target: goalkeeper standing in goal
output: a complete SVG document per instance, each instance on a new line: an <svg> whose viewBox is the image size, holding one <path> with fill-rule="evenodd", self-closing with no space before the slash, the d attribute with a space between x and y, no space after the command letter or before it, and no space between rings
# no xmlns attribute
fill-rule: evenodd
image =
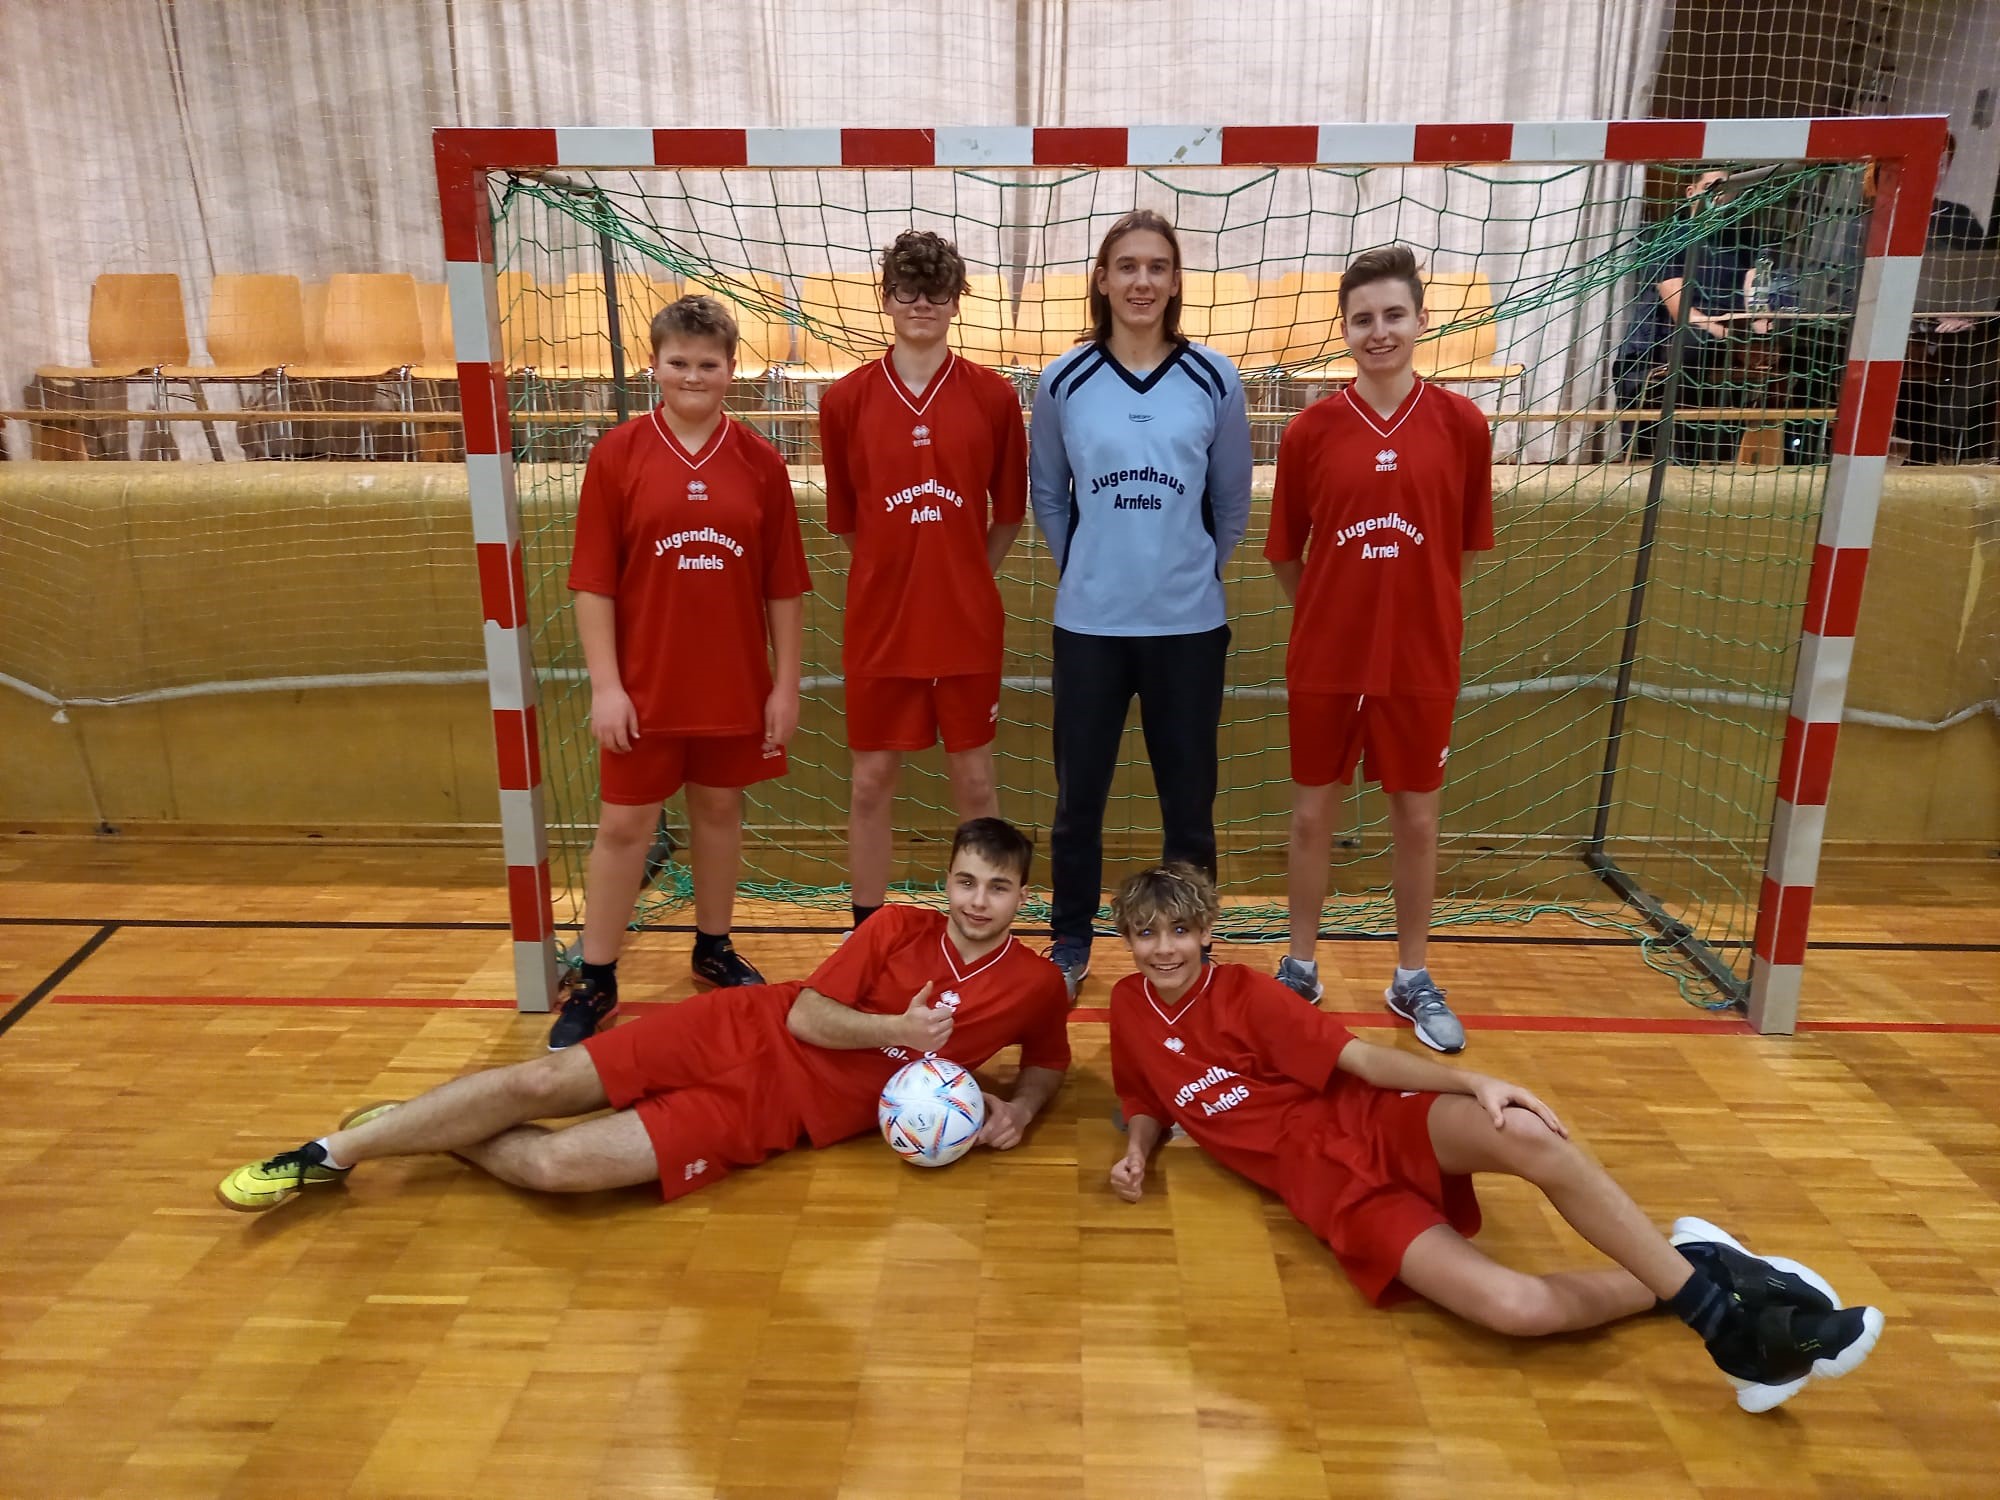
<svg viewBox="0 0 2000 1500"><path fill-rule="evenodd" d="M763 984L762 975L735 951L729 935L740 863L743 788L783 774L799 711L803 595L809 580L788 469L772 445L723 413L723 401L734 375L738 326L719 301L699 295L681 298L655 315L650 328L659 406L605 433L590 455L579 498L569 582L591 686L590 724L600 751L601 818L587 868L581 972L548 1036L553 1051L591 1037L617 1007L616 966L664 799L686 785L697 926L692 962L695 979L714 988Z"/></svg>
<svg viewBox="0 0 2000 1500"><path fill-rule="evenodd" d="M1265 554L1294 609L1286 661L1293 804L1288 862L1290 949L1277 970L1279 981L1311 1001L1323 994L1314 956L1329 872L1336 785L1350 782L1357 767L1381 786L1389 806L1398 960L1384 1000L1435 1051L1455 1054L1465 1046L1464 1030L1427 968L1426 951L1435 889L1440 795L1460 678L1463 554L1493 547L1490 428L1475 403L1416 377L1413 347L1428 327L1414 254L1394 245L1364 252L1349 265L1338 288L1343 334L1358 371L1354 382L1295 417L1281 440Z"/></svg>
<svg viewBox="0 0 2000 1500"><path fill-rule="evenodd" d="M852 757L849 826L852 917L857 927L884 904L892 861L892 808L903 755L943 741L957 814L964 821L998 814L992 745L997 733L1005 618L995 573L1019 532L1026 507L1026 441L1018 394L1005 378L953 353L946 339L968 281L964 262L953 243L930 231L900 234L881 257L881 300L895 332L891 351L836 381L821 397L820 432L826 487L826 526L851 552L842 631L846 733Z"/></svg>
<svg viewBox="0 0 2000 1500"><path fill-rule="evenodd" d="M1160 809L1164 858L1185 860L1213 874L1216 864L1217 741L1229 638L1221 570L1248 527L1252 458L1244 391L1232 361L1180 334L1182 255L1172 224L1155 212L1137 209L1112 224L1096 256L1088 295L1092 330L1043 372L1032 412L1029 487L1036 520L1060 569L1053 628L1053 749L1058 795L1051 833L1053 959L1074 998L1088 969L1094 919L1102 896L1102 825L1130 701L1136 693Z"/></svg>

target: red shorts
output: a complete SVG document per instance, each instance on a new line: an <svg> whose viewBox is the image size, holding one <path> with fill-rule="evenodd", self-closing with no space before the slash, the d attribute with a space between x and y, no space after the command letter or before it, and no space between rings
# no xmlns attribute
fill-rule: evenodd
<svg viewBox="0 0 2000 1500"><path fill-rule="evenodd" d="M806 1134L786 1061L771 1028L773 1010L779 1026L798 990L797 984L719 990L698 995L587 1039L583 1044L615 1109L632 1109L645 1128L656 1156L663 1198L669 1201L799 1144Z"/></svg>
<svg viewBox="0 0 2000 1500"><path fill-rule="evenodd" d="M604 803L638 806L662 802L687 783L726 788L740 788L784 775L788 767L784 747L765 753L762 732L733 736L676 736L649 733L635 740L629 753L599 748L600 795Z"/></svg>
<svg viewBox="0 0 2000 1500"><path fill-rule="evenodd" d="M1321 1118L1306 1131L1304 1149L1287 1159L1281 1195L1294 1216L1330 1247L1354 1286L1377 1307L1411 1294L1395 1279L1408 1247L1420 1233L1444 1223L1468 1238L1478 1233L1481 1217L1470 1176L1442 1172L1428 1131L1428 1114L1440 1095L1429 1092L1403 1094L1344 1079L1317 1106Z"/></svg>
<svg viewBox="0 0 2000 1500"><path fill-rule="evenodd" d="M848 677L844 689L848 748L858 751L920 751L941 741L949 754L991 744L997 733L1001 673L993 672L933 678Z"/></svg>
<svg viewBox="0 0 2000 1500"><path fill-rule="evenodd" d="M1349 784L1359 763L1367 780L1378 782L1386 792L1428 792L1442 787L1455 707L1453 699L1397 696L1339 695L1293 692L1287 696L1292 781L1302 786Z"/></svg>

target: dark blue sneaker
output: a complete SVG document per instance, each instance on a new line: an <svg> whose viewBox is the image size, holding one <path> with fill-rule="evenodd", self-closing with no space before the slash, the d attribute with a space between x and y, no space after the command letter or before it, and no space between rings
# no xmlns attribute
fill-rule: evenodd
<svg viewBox="0 0 2000 1500"><path fill-rule="evenodd" d="M550 1052L564 1050L587 1039L608 1023L616 1013L618 1003L615 983L603 986L593 979L580 977L565 991L559 1013L548 1034L547 1045Z"/></svg>

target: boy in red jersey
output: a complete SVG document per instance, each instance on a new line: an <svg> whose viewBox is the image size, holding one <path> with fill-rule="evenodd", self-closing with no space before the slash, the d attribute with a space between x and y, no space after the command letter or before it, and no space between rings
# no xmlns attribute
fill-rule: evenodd
<svg viewBox="0 0 2000 1500"><path fill-rule="evenodd" d="M1196 867L1179 863L1127 879L1113 903L1114 922L1130 946L1138 972L1117 984L1109 1003L1113 1081L1129 1130L1129 1146L1109 1174L1113 1191L1130 1203L1143 1197L1148 1158L1172 1125L1223 1165L1281 1197L1295 1216L1330 1247L1354 1286L1377 1306L1412 1292L1467 1320L1502 1333L1533 1336L1584 1330L1661 1306L1699 1333L1746 1411L1764 1411L1788 1399L1811 1380L1844 1374L1861 1364L1880 1333L1883 1317L1875 1308L1841 1308L1825 1281L1797 1262L1751 1255L1724 1231L1686 1217L1664 1238L1603 1168L1577 1147L1551 1109L1523 1088L1355 1038L1331 1018L1301 1005L1274 979L1239 965L1205 965L1201 952L1220 907L1213 886ZM1508 1173L1534 1184L1573 1228L1619 1267L1530 1275L1501 1266L1468 1242L1481 1223L1470 1175L1476 1172Z"/></svg>
<svg viewBox="0 0 2000 1500"><path fill-rule="evenodd" d="M1356 257L1339 288L1343 332L1359 374L1350 386L1313 404L1291 422L1281 441L1265 555L1294 609L1286 662L1293 802L1288 863L1290 953L1279 965L1278 980L1311 1001L1323 994L1314 957L1329 873L1336 786L1351 782L1357 763L1385 792L1389 810L1399 960L1384 1000L1432 1049L1453 1054L1465 1046L1464 1032L1426 968L1426 948L1436 881L1439 797L1460 675L1462 554L1493 547L1490 432L1482 412L1468 399L1417 379L1413 348L1427 327L1414 255L1404 246L1389 246Z"/></svg>
<svg viewBox="0 0 2000 1500"><path fill-rule="evenodd" d="M977 1144L1008 1150L1058 1090L1069 1062L1067 993L1058 970L1012 937L1011 924L1024 893L1032 851L1025 834L996 818L959 827L947 876L948 911L891 906L836 950L807 980L698 995L551 1056L454 1080L408 1102L357 1109L329 1136L232 1172L216 1190L225 1205L248 1212L276 1207L308 1187L336 1184L361 1160L448 1151L515 1186L551 1192L583 1192L658 1180L668 1201L805 1141L820 1147L875 1130L882 1085L908 1060L934 1054L976 1069L1005 1047L1020 1045L1020 1068L1010 1099L989 1094ZM528 1122L603 1110L615 1111L553 1132Z"/></svg>
<svg viewBox="0 0 2000 1500"><path fill-rule="evenodd" d="M810 587L788 470L771 444L724 414L723 399L733 378L737 331L733 316L714 298L688 295L661 310L650 327L660 405L606 433L592 450L580 493L569 582L592 691L590 724L600 750L601 819L588 863L581 971L548 1035L552 1051L592 1036L617 1007L616 965L664 800L685 785L696 911L695 978L721 988L763 983L760 973L736 953L729 936L740 861L743 788L785 773L785 747L798 722L803 593Z"/></svg>
<svg viewBox="0 0 2000 1500"><path fill-rule="evenodd" d="M1026 442L1018 394L1006 379L953 353L946 339L967 281L964 262L951 242L929 231L908 231L883 252L881 302L895 329L894 345L882 359L849 373L825 391L819 411L829 530L851 550L842 639L847 733L851 754L850 865L853 922L858 926L885 901L892 860L892 809L903 756L943 741L957 814L962 820L997 814L992 745L996 732L1005 618L994 575L1022 526L1026 500Z"/></svg>

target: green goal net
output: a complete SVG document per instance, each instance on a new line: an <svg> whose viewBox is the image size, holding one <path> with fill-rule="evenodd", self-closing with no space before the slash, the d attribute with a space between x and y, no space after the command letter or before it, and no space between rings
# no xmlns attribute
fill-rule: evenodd
<svg viewBox="0 0 2000 1500"><path fill-rule="evenodd" d="M815 408L828 383L885 347L874 269L881 246L912 225L954 238L973 271L953 332L960 353L1005 371L1030 402L1039 370L1084 327L1085 272L1104 228L1131 207L1159 208L1178 226L1185 254L1183 330L1236 360L1248 388L1258 470L1251 533L1225 574L1233 629L1216 810L1228 937L1281 935L1289 803L1283 660L1289 613L1260 554L1277 442L1288 418L1347 378L1334 289L1351 254L1394 239L1417 250L1431 319L1418 370L1471 396L1494 422L1497 548L1469 568L1465 669L1443 809L1437 925L1515 921L1554 911L1644 935L1653 960L1697 980L1745 977L1774 786L1860 259L1865 184L1848 166L1737 173L1710 191L1696 163L1541 167L1110 170L670 170L496 178L492 192L502 344L509 365L558 923L581 920L584 861L598 812L588 687L565 584L577 490L592 442L613 423L651 407L646 324L676 294L702 290L733 305L744 333L730 409L779 446L792 468L815 588L807 603L802 717L787 778L751 789L744 850L747 890L804 906L844 907L847 792L840 667L843 567L824 526ZM1051 821L1049 636L1056 572L1031 524L1001 570L1008 625L997 761L1003 814L1037 831ZM1392 930L1385 806L1375 791L1346 797L1325 928L1350 933ZM903 890L930 892L954 819L940 752L908 757L896 815ZM1157 856L1159 818L1135 714L1105 823L1108 869ZM677 806L668 807L646 914L690 899ZM1708 323L1646 314L1650 289L1673 277L1704 286Z"/></svg>

